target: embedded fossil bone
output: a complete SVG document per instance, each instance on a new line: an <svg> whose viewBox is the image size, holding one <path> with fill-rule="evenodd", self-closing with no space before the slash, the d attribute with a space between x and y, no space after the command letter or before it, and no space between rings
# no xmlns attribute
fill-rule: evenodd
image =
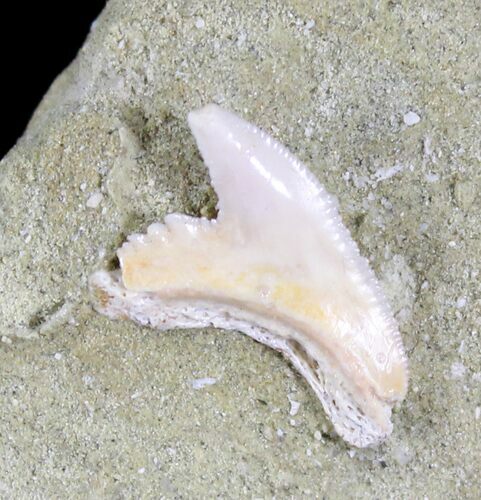
<svg viewBox="0 0 481 500"><path fill-rule="evenodd" d="M268 135L235 115L213 104L189 114L189 122L219 198L217 219L210 220L178 214L166 215L164 222L152 224L144 235L131 235L118 252L122 272L97 271L90 279L96 309L112 318L131 318L139 323L164 330L179 327L214 327L240 331L283 353L311 385L338 433L350 444L360 447L376 445L384 440L393 430L390 419L392 406L403 399L407 388L407 365L400 336L374 275L341 221L335 202L303 164Z"/></svg>

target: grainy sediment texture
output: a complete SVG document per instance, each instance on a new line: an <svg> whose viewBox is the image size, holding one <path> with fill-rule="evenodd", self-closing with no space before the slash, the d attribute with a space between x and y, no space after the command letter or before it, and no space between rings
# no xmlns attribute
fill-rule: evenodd
<svg viewBox="0 0 481 500"><path fill-rule="evenodd" d="M480 9L478 1L377 2L374 8L358 2L243 1L181 2L110 0L75 62L53 84L22 139L0 164L0 409L0 496L5 497L193 497L431 498L480 498L481 375L479 270L480 242ZM350 450L332 432L313 393L280 356L241 335L212 330L157 333L126 322L113 322L92 312L87 302L86 279L93 270L110 264L114 250L130 232L138 231L172 211L213 216L216 199L186 122L186 112L214 100L266 129L304 160L331 192L338 196L342 216L384 284L398 318L410 360L411 384L407 399L394 417L394 433L390 441L375 451Z"/></svg>

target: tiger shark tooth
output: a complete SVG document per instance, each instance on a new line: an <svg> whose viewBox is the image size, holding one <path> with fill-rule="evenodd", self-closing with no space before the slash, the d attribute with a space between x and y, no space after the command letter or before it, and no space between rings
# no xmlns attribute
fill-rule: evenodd
<svg viewBox="0 0 481 500"><path fill-rule="evenodd" d="M212 327L240 331L284 354L312 387L339 435L350 444L359 447L374 446L386 439L392 431L391 408L405 397L408 380L407 363L399 333L374 274L341 221L335 199L327 193L310 171L284 147L260 129L215 104L189 113L188 120L218 196L218 218L213 220L178 214L167 215L162 223L153 223L144 234L132 234L117 252L121 271L98 271L89 278L95 309L111 318L129 318L141 324L163 330L177 328Z"/></svg>

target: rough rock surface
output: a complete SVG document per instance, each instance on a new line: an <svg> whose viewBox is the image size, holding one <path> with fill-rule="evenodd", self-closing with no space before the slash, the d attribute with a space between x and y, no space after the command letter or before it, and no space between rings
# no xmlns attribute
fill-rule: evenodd
<svg viewBox="0 0 481 500"><path fill-rule="evenodd" d="M476 1L463 1L453 8L448 1L358 3L283 1L211 1L110 0L74 63L53 83L21 140L0 163L0 374L1 496L29 496L182 497L223 497L416 498L481 498L480 477L481 373L479 272L481 249L479 228L481 137L479 65L480 11ZM281 357L245 337L212 330L175 332L160 335L127 322L111 322L90 309L85 281L93 269L111 264L115 249L131 231L138 231L172 211L213 216L216 199L186 123L186 112L213 100L265 128L302 158L339 201L342 216L385 285L399 321L410 358L411 384L407 399L395 415L393 439L377 450L351 451L331 431L313 394Z"/></svg>

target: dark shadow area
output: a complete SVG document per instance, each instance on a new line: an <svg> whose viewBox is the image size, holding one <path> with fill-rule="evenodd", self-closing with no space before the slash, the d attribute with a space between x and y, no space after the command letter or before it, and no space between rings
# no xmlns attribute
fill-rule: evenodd
<svg viewBox="0 0 481 500"><path fill-rule="evenodd" d="M0 147L0 159L10 150L23 133L32 114L53 81L67 66L73 60L89 32L91 25L105 6L106 0L88 0L81 2L55 2L46 0L41 2L4 2L0 7L0 18L2 22L0 33L1 78L2 120Z"/></svg>

